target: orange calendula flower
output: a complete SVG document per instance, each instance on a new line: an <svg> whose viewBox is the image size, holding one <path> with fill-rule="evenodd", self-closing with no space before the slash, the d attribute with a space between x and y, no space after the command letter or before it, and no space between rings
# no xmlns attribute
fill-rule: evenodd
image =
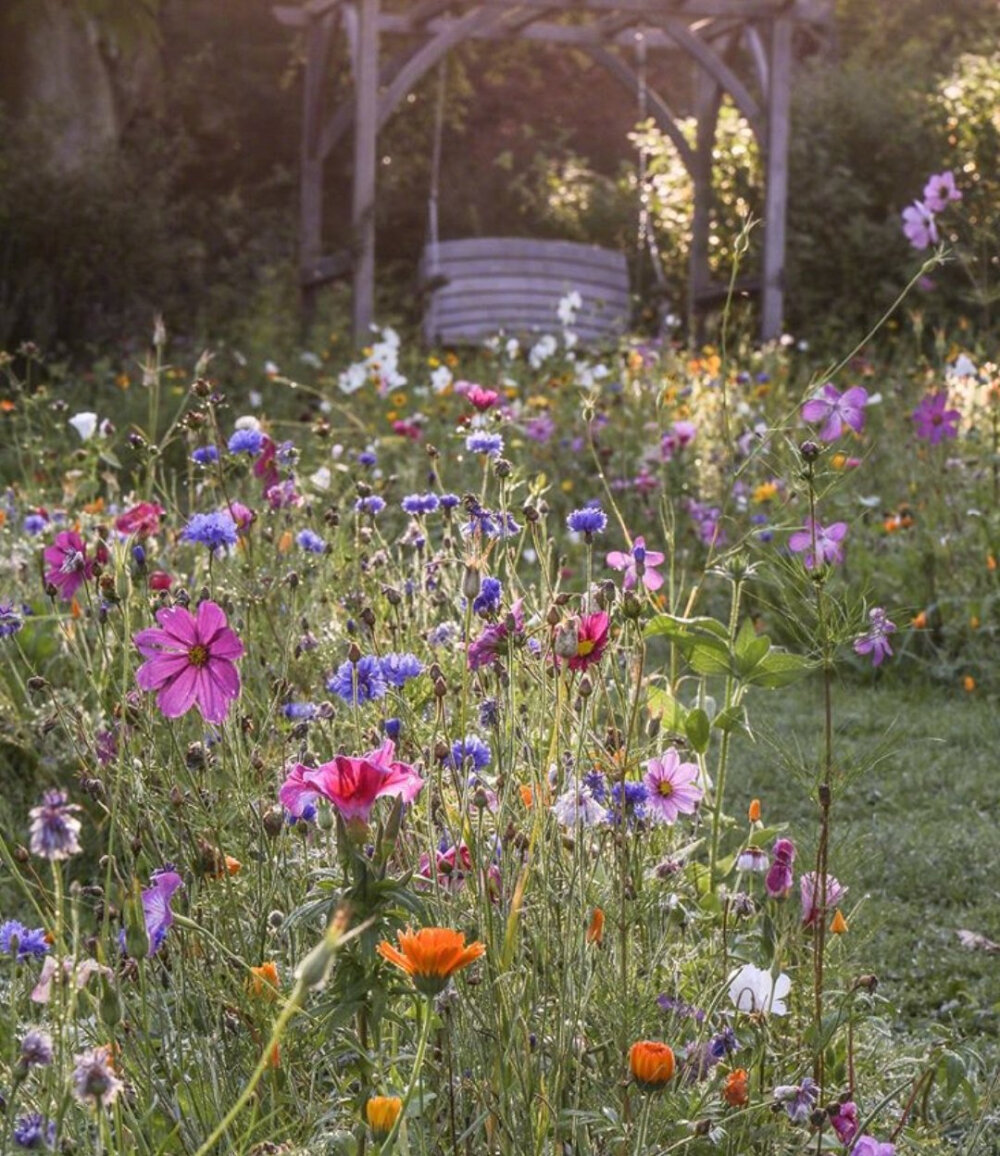
<svg viewBox="0 0 1000 1156"><path fill-rule="evenodd" d="M727 1076L722 1092L722 1098L726 1104L732 1107L743 1107L749 1102L748 1073L746 1069L736 1069Z"/></svg>
<svg viewBox="0 0 1000 1156"><path fill-rule="evenodd" d="M658 1041L636 1041L630 1049L629 1056L630 1071L635 1082L643 1089L649 1091L659 1090L671 1080L675 1069L675 1058L673 1050L666 1044Z"/></svg>
<svg viewBox="0 0 1000 1156"><path fill-rule="evenodd" d="M602 944L605 919L603 910L599 907L595 907L590 922L586 935L586 942L589 944L594 944L598 946Z"/></svg>
<svg viewBox="0 0 1000 1156"><path fill-rule="evenodd" d="M928 622L927 613L923 610L911 619L911 625L916 629L926 629Z"/></svg>
<svg viewBox="0 0 1000 1156"><path fill-rule="evenodd" d="M848 922L838 907L831 923L830 930L832 934L839 935L845 934L849 929Z"/></svg>
<svg viewBox="0 0 1000 1156"><path fill-rule="evenodd" d="M403 1105L401 1098L394 1096L374 1096L367 1101L365 1107L365 1118L376 1142L384 1142L392 1131L400 1115Z"/></svg>
<svg viewBox="0 0 1000 1156"><path fill-rule="evenodd" d="M466 946L464 934L451 929L431 927L414 931L408 930L397 934L399 950L385 940L378 945L377 950L382 957L410 975L417 990L426 996L435 996L445 988L451 976L484 954L486 945L477 941Z"/></svg>
<svg viewBox="0 0 1000 1156"><path fill-rule="evenodd" d="M249 994L256 998L262 998L270 1002L274 1001L278 996L279 978L276 964L272 961L267 961L258 966L250 968L251 974L247 984Z"/></svg>
<svg viewBox="0 0 1000 1156"><path fill-rule="evenodd" d="M748 812L748 818L751 823L756 823L760 821L762 812L761 804L759 799L755 798L750 801Z"/></svg>
<svg viewBox="0 0 1000 1156"><path fill-rule="evenodd" d="M968 693L972 693L976 688L976 680L970 675L968 675L963 678L963 688Z"/></svg>
<svg viewBox="0 0 1000 1156"><path fill-rule="evenodd" d="M998 565L996 557L992 553L987 556L986 564L988 571L992 572L997 570Z"/></svg>

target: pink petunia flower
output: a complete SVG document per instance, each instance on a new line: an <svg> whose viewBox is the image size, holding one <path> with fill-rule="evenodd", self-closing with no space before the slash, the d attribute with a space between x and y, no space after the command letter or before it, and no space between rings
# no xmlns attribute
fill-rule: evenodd
<svg viewBox="0 0 1000 1156"><path fill-rule="evenodd" d="M914 248L918 250L926 249L929 245L938 243L939 237L934 214L927 205L916 200L913 204L904 209L902 214L904 234Z"/></svg>
<svg viewBox="0 0 1000 1156"><path fill-rule="evenodd" d="M610 567L625 572L623 585L625 590L631 590L636 586L640 576L645 587L653 592L663 585L664 579L655 569L665 561L665 555L659 552L646 550L644 538L640 536L635 538L632 549L628 553L615 551L608 554L606 560Z"/></svg>
<svg viewBox="0 0 1000 1156"><path fill-rule="evenodd" d="M822 914L820 907L821 896L816 873L811 872L800 876L800 891L803 913L802 920L804 925L809 926L815 924ZM828 910L837 906L847 890L834 876L826 875L825 909Z"/></svg>
<svg viewBox="0 0 1000 1156"><path fill-rule="evenodd" d="M157 691L157 706L167 718L178 718L196 705L206 722L221 723L227 716L230 704L240 694L240 679L235 663L245 652L242 642L228 624L225 614L217 604L207 601L201 603L196 618L185 608L178 606L161 609L156 615L159 626L140 631L132 640L146 660L136 673L137 683L142 690Z"/></svg>
<svg viewBox="0 0 1000 1156"><path fill-rule="evenodd" d="M804 403L801 410L803 420L809 423L823 423L818 435L822 441L833 441L840 437L846 425L857 433L862 433L865 422L865 407L868 402L868 391L859 386L850 388L842 393L831 383L826 383L819 394Z"/></svg>
<svg viewBox="0 0 1000 1156"><path fill-rule="evenodd" d="M330 762L313 769L296 762L279 791L279 798L283 806L295 817L301 817L308 806L313 805L318 798L325 798L336 808L346 823L361 826L367 824L374 802L384 796L400 796L406 804L413 802L425 783L410 764L394 762L394 743L387 739L380 748L359 757L337 756Z"/></svg>
<svg viewBox="0 0 1000 1156"><path fill-rule="evenodd" d="M648 793L646 805L649 813L659 823L674 824L680 814L690 815L695 812L704 792L696 782L700 770L696 763L682 763L677 749L671 746L662 756L649 760L643 781Z"/></svg>
<svg viewBox="0 0 1000 1156"><path fill-rule="evenodd" d="M957 202L962 200L962 192L956 188L954 173L950 169L940 174L934 174L928 180L923 193L925 206L932 212L937 213L944 211L949 202Z"/></svg>
<svg viewBox="0 0 1000 1156"><path fill-rule="evenodd" d="M948 396L946 391L939 391L925 396L912 414L917 436L929 441L931 445L936 445L946 438L953 438L957 436L961 413L956 409L947 409Z"/></svg>
<svg viewBox="0 0 1000 1156"><path fill-rule="evenodd" d="M63 601L71 602L78 588L93 575L94 560L87 557L85 543L76 531L61 531L56 537L52 545L46 548L43 555L47 568L44 575L46 583L55 588Z"/></svg>
<svg viewBox="0 0 1000 1156"><path fill-rule="evenodd" d="M843 550L842 543L847 533L848 527L846 523L840 522L824 527L817 521L807 518L804 528L792 534L789 539L789 548L796 553L804 553L804 566L810 571L818 564L837 564L843 561Z"/></svg>

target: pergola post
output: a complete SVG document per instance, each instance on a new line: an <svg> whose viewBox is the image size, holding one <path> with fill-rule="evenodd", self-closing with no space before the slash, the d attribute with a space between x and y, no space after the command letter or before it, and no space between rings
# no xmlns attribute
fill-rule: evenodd
<svg viewBox="0 0 1000 1156"><path fill-rule="evenodd" d="M334 18L331 12L310 17L306 29L306 57L303 92L303 114L301 150L299 265L303 310L307 326L312 319L315 305L316 274L322 255L322 224L323 158L319 141L324 106L323 83Z"/></svg>
<svg viewBox="0 0 1000 1156"><path fill-rule="evenodd" d="M792 59L792 21L786 17L779 17L773 22L769 71L765 207L765 224L761 334L763 341L772 340L780 336L783 326L783 303L789 144Z"/></svg>
<svg viewBox="0 0 1000 1156"><path fill-rule="evenodd" d="M360 0L360 15L354 65L355 78L354 159L352 213L354 253L353 294L353 336L356 344L361 345L367 341L374 318L375 260L375 198L377 163L379 40L378 31L380 0Z"/></svg>
<svg viewBox="0 0 1000 1156"><path fill-rule="evenodd" d="M700 342L703 336L704 320L703 297L710 287L709 240L713 194L713 156L719 112L721 92L715 81L699 68L697 76L696 117L696 148L692 170L693 194L692 231L689 254L688 297L688 331Z"/></svg>

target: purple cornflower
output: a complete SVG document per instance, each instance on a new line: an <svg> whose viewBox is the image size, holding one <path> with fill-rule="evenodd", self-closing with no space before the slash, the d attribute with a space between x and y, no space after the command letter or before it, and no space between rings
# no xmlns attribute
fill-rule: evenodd
<svg viewBox="0 0 1000 1156"><path fill-rule="evenodd" d="M360 658L356 664L347 659L327 681L327 689L348 703L361 703L385 697L387 689L387 682L378 658L367 655Z"/></svg>
<svg viewBox="0 0 1000 1156"><path fill-rule="evenodd" d="M644 782L627 781L623 784L620 780L612 784L610 793L612 802L610 822L616 826L621 822L623 813L626 825L631 828L643 824L647 816L647 805L649 801L649 792ZM622 805L623 785L624 787L624 806Z"/></svg>
<svg viewBox="0 0 1000 1156"><path fill-rule="evenodd" d="M473 599L473 612L484 617L490 614L494 614L499 611L502 594L502 583L498 578L486 576L482 581L478 595Z"/></svg>
<svg viewBox="0 0 1000 1156"><path fill-rule="evenodd" d="M366 450L358 453L357 460L360 465L367 467L373 467L377 462L377 456L375 452L371 450Z"/></svg>
<svg viewBox="0 0 1000 1156"><path fill-rule="evenodd" d="M922 202L916 201L902 211L903 231L911 246L918 250L926 249L929 245L938 243L939 237L934 214L928 206Z"/></svg>
<svg viewBox="0 0 1000 1156"><path fill-rule="evenodd" d="M370 495L356 500L354 507L355 513L363 513L375 517L384 510L386 504L383 498L377 495Z"/></svg>
<svg viewBox="0 0 1000 1156"><path fill-rule="evenodd" d="M609 817L607 810L598 803L586 786L579 787L571 787L556 799L551 809L557 820L562 826L573 828L579 824L588 827L605 824Z"/></svg>
<svg viewBox="0 0 1000 1156"><path fill-rule="evenodd" d="M954 174L950 169L938 174L933 174L929 179L923 191L924 203L927 209L934 213L938 213L944 210L950 202L957 202L962 200L962 192L956 188Z"/></svg>
<svg viewBox="0 0 1000 1156"><path fill-rule="evenodd" d="M11 636L19 631L23 625L23 619L15 610L12 603L0 603L0 638Z"/></svg>
<svg viewBox="0 0 1000 1156"><path fill-rule="evenodd" d="M227 447L231 454L246 453L252 457L259 455L263 446L264 434L257 428L236 429L229 439Z"/></svg>
<svg viewBox="0 0 1000 1156"><path fill-rule="evenodd" d="M309 529L302 529L296 537L296 541L299 547L308 552L316 554L321 554L325 552L327 547L325 540L313 531Z"/></svg>
<svg viewBox="0 0 1000 1156"><path fill-rule="evenodd" d="M607 524L607 516L598 504L594 503L580 509L572 511L567 518L567 526L573 532L583 534L587 542L592 541L593 535L605 531Z"/></svg>
<svg viewBox="0 0 1000 1156"><path fill-rule="evenodd" d="M961 416L957 409L946 409L948 402L947 391L938 391L925 397L913 411L912 418L915 424L917 436L929 441L931 445L937 445L945 438L956 438L958 431L958 426Z"/></svg>
<svg viewBox="0 0 1000 1156"><path fill-rule="evenodd" d="M0 925L0 954L15 954L18 961L43 957L50 951L44 928L30 929L17 920L9 920Z"/></svg>
<svg viewBox="0 0 1000 1156"><path fill-rule="evenodd" d="M765 887L770 898L782 898L790 891L793 881L792 867L796 854L796 849L793 842L786 838L779 838L772 849L773 863L765 878Z"/></svg>
<svg viewBox="0 0 1000 1156"><path fill-rule="evenodd" d="M858 636L853 643L853 650L860 656L871 655L872 665L878 667L885 658L893 655L893 653L887 637L898 629L887 617L886 611L880 607L875 607L869 611L869 629L867 633Z"/></svg>
<svg viewBox="0 0 1000 1156"><path fill-rule="evenodd" d="M858 385L841 393L832 383L826 383L818 395L808 400L802 405L801 412L803 420L811 424L823 423L818 435L822 441L833 441L840 437L846 426L860 434L865 425L865 408L868 402L868 391Z"/></svg>
<svg viewBox="0 0 1000 1156"><path fill-rule="evenodd" d="M72 1079L74 1095L81 1103L107 1107L115 1100L123 1088L122 1081L115 1075L110 1046L105 1045L87 1051L76 1056Z"/></svg>
<svg viewBox="0 0 1000 1156"><path fill-rule="evenodd" d="M435 493L427 493L423 494L413 494L405 496L401 502L402 509L407 513L414 516L425 515L435 512L441 504L440 498Z"/></svg>
<svg viewBox="0 0 1000 1156"><path fill-rule="evenodd" d="M479 705L478 710L479 725L486 729L495 729L499 724L500 714L497 700L491 698L483 700Z"/></svg>
<svg viewBox="0 0 1000 1156"><path fill-rule="evenodd" d="M699 772L697 763L682 763L677 749L671 746L661 757L649 760L643 782L648 792L648 809L653 820L659 823L674 824L680 814L690 815L695 812L704 792L696 782Z"/></svg>
<svg viewBox="0 0 1000 1156"><path fill-rule="evenodd" d="M445 493L440 496L440 506L446 512L450 512L461 504L461 500L458 495L451 493Z"/></svg>
<svg viewBox="0 0 1000 1156"><path fill-rule="evenodd" d="M210 513L193 515L181 534L181 541L206 545L212 552L223 547L235 546L237 539L237 525L231 514L226 511L215 511Z"/></svg>
<svg viewBox="0 0 1000 1156"><path fill-rule="evenodd" d="M502 435L480 432L471 433L465 440L465 447L469 452L493 457L497 457L503 452L504 442Z"/></svg>
<svg viewBox="0 0 1000 1156"><path fill-rule="evenodd" d="M315 718L319 712L319 708L316 704L309 702L292 702L284 705L283 712L286 718L293 721L306 720L311 720Z"/></svg>
<svg viewBox="0 0 1000 1156"><path fill-rule="evenodd" d="M706 1017L705 1011L679 998L664 993L657 997L657 1004L660 1009L679 1018L692 1018L698 1023L702 1023Z"/></svg>
<svg viewBox="0 0 1000 1156"><path fill-rule="evenodd" d="M458 769L469 766L473 771L483 770L489 765L492 759L492 753L489 745L475 735L469 734L464 739L453 742L447 761L449 766Z"/></svg>
<svg viewBox="0 0 1000 1156"><path fill-rule="evenodd" d="M47 1066L52 1063L54 1055L53 1041L48 1032L40 1029L31 1029L26 1033L21 1042L19 1053L19 1064L26 1068Z"/></svg>
<svg viewBox="0 0 1000 1156"><path fill-rule="evenodd" d="M849 528L845 522L834 523L825 528L818 522L806 517L804 528L792 534L789 540L789 548L796 553L804 553L804 564L807 570L812 570L818 565L834 565L843 561L843 550L842 543Z"/></svg>
<svg viewBox="0 0 1000 1156"><path fill-rule="evenodd" d="M33 513L25 516L23 523L23 528L25 532L33 536L42 532L47 524L47 519L42 515L38 513Z"/></svg>
<svg viewBox="0 0 1000 1156"><path fill-rule="evenodd" d="M478 532L487 538L504 538L517 534L521 528L509 513L492 512L482 506L477 502L472 502L468 508L470 519L462 528L463 535L471 536Z"/></svg>
<svg viewBox="0 0 1000 1156"><path fill-rule="evenodd" d="M819 1087L811 1077L806 1077L800 1085L782 1086L775 1087L773 1095L775 1102L783 1105L791 1121L796 1124L802 1125L807 1123L818 1099L819 1093Z"/></svg>
<svg viewBox="0 0 1000 1156"><path fill-rule="evenodd" d="M721 511L719 507L705 505L693 499L689 499L687 505L688 512L695 523L697 533L702 543L708 546L720 545L725 542L725 536L720 527Z"/></svg>
<svg viewBox="0 0 1000 1156"><path fill-rule="evenodd" d="M80 852L79 836L81 824L74 814L82 809L78 805L69 803L65 792L55 789L44 792L42 805L32 808L29 813L32 821L30 831L30 846L32 853L52 861L65 859Z"/></svg>
<svg viewBox="0 0 1000 1156"><path fill-rule="evenodd" d="M869 1135L862 1135L850 1151L850 1156L895 1156L895 1145L890 1142L881 1142Z"/></svg>
<svg viewBox="0 0 1000 1156"><path fill-rule="evenodd" d="M402 688L407 681L420 675L423 671L423 664L414 654L407 652L386 654L380 660L380 669L383 677L388 684L396 688Z"/></svg>
<svg viewBox="0 0 1000 1156"><path fill-rule="evenodd" d="M531 440L541 444L547 443L556 432L556 424L553 418L547 412L532 417L525 421L522 427L524 434Z"/></svg>
<svg viewBox="0 0 1000 1156"><path fill-rule="evenodd" d="M57 1130L56 1123L48 1119L39 1113L30 1113L19 1118L14 1127L12 1135L15 1144L22 1149L39 1151L52 1150L56 1142Z"/></svg>
<svg viewBox="0 0 1000 1156"><path fill-rule="evenodd" d="M740 1049L740 1044L732 1028L728 1025L711 1037L708 1047L709 1053L714 1062L719 1062Z"/></svg>
<svg viewBox="0 0 1000 1156"><path fill-rule="evenodd" d="M203 466L207 466L218 461L219 455L218 448L214 445L207 445L196 448L191 455L193 461L197 464Z"/></svg>

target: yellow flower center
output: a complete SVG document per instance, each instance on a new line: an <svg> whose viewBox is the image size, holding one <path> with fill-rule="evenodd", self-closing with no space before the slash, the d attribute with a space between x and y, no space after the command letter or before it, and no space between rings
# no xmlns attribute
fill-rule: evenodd
<svg viewBox="0 0 1000 1156"><path fill-rule="evenodd" d="M672 783L668 780L662 780L657 786L657 791L658 795L664 798L670 797L673 794L674 790Z"/></svg>
<svg viewBox="0 0 1000 1156"><path fill-rule="evenodd" d="M209 654L207 648L200 644L198 644L189 649L188 656L190 664L197 668L201 668L205 666L209 659Z"/></svg>
<svg viewBox="0 0 1000 1156"><path fill-rule="evenodd" d="M594 640L588 639L583 639L578 641L577 650L577 657L583 657L589 655L593 650L595 646Z"/></svg>

